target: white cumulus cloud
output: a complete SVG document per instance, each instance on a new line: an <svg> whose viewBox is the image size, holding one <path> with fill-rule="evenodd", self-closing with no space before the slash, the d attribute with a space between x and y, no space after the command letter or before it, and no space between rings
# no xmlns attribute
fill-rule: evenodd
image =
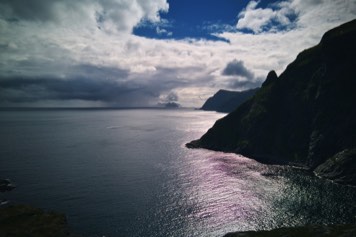
<svg viewBox="0 0 356 237"><path fill-rule="evenodd" d="M294 10L290 6L290 4L286 4L286 2L283 2L271 5L274 7L266 8L258 8L260 1L250 1L246 7L243 11L239 13L238 17L239 19L237 25L236 24L237 29L247 29L251 30L255 33L259 33L267 29L268 30L273 29L276 24L285 27L289 27L291 23L290 17L291 17L295 14Z"/></svg>

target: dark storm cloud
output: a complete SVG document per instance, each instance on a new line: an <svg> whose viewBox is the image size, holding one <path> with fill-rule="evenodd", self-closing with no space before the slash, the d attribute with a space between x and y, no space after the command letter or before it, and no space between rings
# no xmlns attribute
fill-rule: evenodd
<svg viewBox="0 0 356 237"><path fill-rule="evenodd" d="M155 105L160 100L160 96L166 94L165 102L175 102L179 100L178 95L170 90L180 87L185 86L190 82L183 80L177 80L175 74L166 74L168 70L172 73L173 69L165 68L158 69L156 74L152 75L151 77L139 78L132 80L127 79L128 74L126 70L90 65L78 65L68 69L73 76L76 71L78 72L75 77L66 78L50 77L4 77L0 78L0 105L28 103L34 103L49 100L64 102L71 100L79 100L97 102L102 102L108 106L140 106Z"/></svg>
<svg viewBox="0 0 356 237"><path fill-rule="evenodd" d="M94 101L113 102L120 99L118 98L141 88L137 85L127 82L128 71L123 69L111 67L104 67L86 64L69 66L57 65L48 64L49 71L55 71L62 72L63 78L52 76L46 76L46 72L41 76L2 76L0 79L0 104L6 102L18 103L29 102L37 102L43 100L81 100ZM38 67L37 63L33 64L28 61L22 63L22 67L27 67L31 68Z"/></svg>
<svg viewBox="0 0 356 237"><path fill-rule="evenodd" d="M34 102L42 100L72 100L77 99L81 100L110 102L116 100L120 95L140 89L134 85L128 85L124 83L119 83L112 80L93 79L83 78L78 78L69 80L54 78L9 78L9 79L0 79L0 89L1 93L0 98L0 102Z"/></svg>
<svg viewBox="0 0 356 237"><path fill-rule="evenodd" d="M248 79L252 79L254 78L254 74L245 67L243 61L234 59L236 60L229 62L223 71L223 75L232 76L239 76L244 77Z"/></svg>
<svg viewBox="0 0 356 237"><path fill-rule="evenodd" d="M114 79L112 80L127 78L128 74L129 76L128 70L123 69L114 67L100 66L93 65L89 64L80 64L82 65L77 65L72 67L71 72L72 73L76 75L81 75L82 77L86 77L100 79Z"/></svg>
<svg viewBox="0 0 356 237"><path fill-rule="evenodd" d="M27 78L69 78L67 79L76 78L82 78L105 79L121 80L127 78L129 74L128 70L120 68L108 66L101 66L90 64L85 64L73 65L71 61L65 62L48 61L30 57L29 59L16 62L14 62L11 66L17 70L7 70L6 66L6 62L0 63L0 78L17 78L23 75ZM60 75L62 76L55 76Z"/></svg>

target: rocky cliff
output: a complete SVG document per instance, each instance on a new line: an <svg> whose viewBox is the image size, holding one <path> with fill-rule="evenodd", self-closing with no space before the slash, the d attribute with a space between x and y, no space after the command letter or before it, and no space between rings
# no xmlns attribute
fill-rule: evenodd
<svg viewBox="0 0 356 237"><path fill-rule="evenodd" d="M279 77L273 71L269 73L261 88L252 99L244 103L231 113L216 122L212 128L198 140L188 143L186 147L195 148L204 148L221 151L238 153L265 163L294 164L308 167L316 171L319 175L336 181L341 180L348 184L355 184L355 176L349 177L356 169L356 153L352 152L356 147L356 19L326 32L319 44L300 53ZM352 172L342 172L351 168Z"/></svg>
<svg viewBox="0 0 356 237"><path fill-rule="evenodd" d="M231 112L237 108L240 105L252 97L257 92L258 88L254 88L256 89L252 89L243 91L234 91L220 90L206 101L202 107L201 110L212 111L223 112L227 113Z"/></svg>

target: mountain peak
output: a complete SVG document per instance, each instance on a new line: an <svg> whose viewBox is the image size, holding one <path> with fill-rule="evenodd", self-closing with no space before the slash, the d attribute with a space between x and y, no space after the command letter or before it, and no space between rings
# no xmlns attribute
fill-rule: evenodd
<svg viewBox="0 0 356 237"><path fill-rule="evenodd" d="M267 86L278 79L278 77L275 71L273 70L271 70L268 74L266 79L264 83L263 82L262 87L266 87Z"/></svg>

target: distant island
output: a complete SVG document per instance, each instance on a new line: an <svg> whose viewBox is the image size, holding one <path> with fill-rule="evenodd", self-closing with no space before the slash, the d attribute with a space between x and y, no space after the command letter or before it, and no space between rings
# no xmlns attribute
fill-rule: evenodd
<svg viewBox="0 0 356 237"><path fill-rule="evenodd" d="M251 89L243 91L236 91L220 90L215 94L207 100L201 108L201 110L210 111L214 111L228 113L233 111L234 110L249 99L257 92L259 88L254 88L256 89Z"/></svg>
<svg viewBox="0 0 356 237"><path fill-rule="evenodd" d="M352 20L325 33L319 44L300 53L279 77L274 71L270 72L262 86L254 96L225 117L217 121L213 127L199 139L185 145L190 148L205 148L218 151L238 153L264 163L297 165L308 168L320 176L341 184L356 185L356 92L356 20Z"/></svg>
<svg viewBox="0 0 356 237"><path fill-rule="evenodd" d="M165 108L179 108L181 107L179 103L175 102L166 102L168 103L160 104L158 105L162 107Z"/></svg>

